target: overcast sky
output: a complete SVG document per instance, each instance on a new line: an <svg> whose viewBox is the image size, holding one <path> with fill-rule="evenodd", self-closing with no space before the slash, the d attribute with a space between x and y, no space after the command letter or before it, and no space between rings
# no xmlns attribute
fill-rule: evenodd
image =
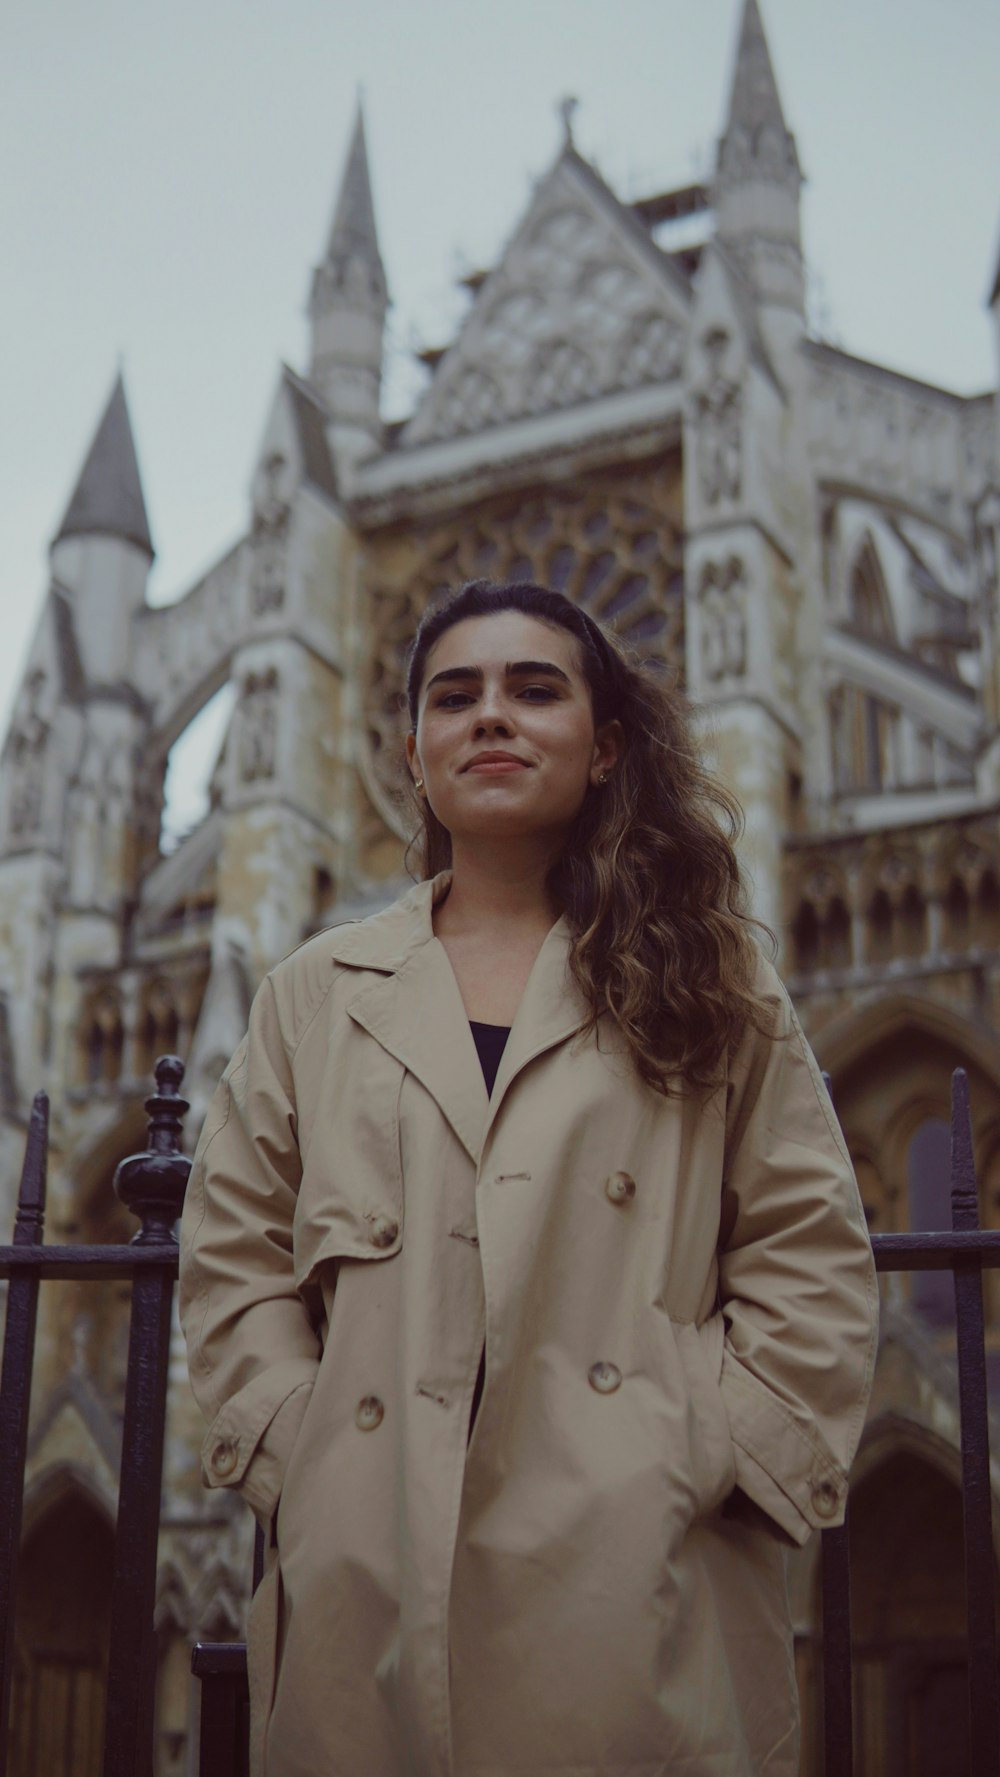
<svg viewBox="0 0 1000 1777"><path fill-rule="evenodd" d="M47 553L121 357L157 555L150 594L157 603L177 596L244 527L249 473L281 359L304 368L308 278L327 231L359 86L363 88L377 217L392 298L386 406L393 417L407 409L415 387L412 344L446 341L467 299L454 288L458 271L493 261L559 146L558 99L577 96L576 142L621 197L635 197L710 174L725 107L741 0L217 0L6 0L0 31L0 236L6 261L0 285L0 618L0 719L3 723L46 583ZM993 344L984 302L996 263L1000 214L999 0L761 0L777 78L807 178L803 215L816 325L845 348L969 394L996 384Z"/></svg>

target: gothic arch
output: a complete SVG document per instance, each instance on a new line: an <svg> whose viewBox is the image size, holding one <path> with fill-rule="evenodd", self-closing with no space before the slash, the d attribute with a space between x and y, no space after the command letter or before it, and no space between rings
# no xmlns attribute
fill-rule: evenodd
<svg viewBox="0 0 1000 1777"><path fill-rule="evenodd" d="M60 1509L67 1500L83 1498L113 1533L115 1526L115 1501L104 1494L94 1472L75 1461L63 1460L26 1480L22 1508L22 1542L26 1542L40 1524Z"/></svg>
<svg viewBox="0 0 1000 1777"><path fill-rule="evenodd" d="M991 1035L944 1004L910 994L896 992L834 1020L817 1034L815 1052L832 1079L834 1100L849 1145L864 1173L875 1230L906 1229L910 1224L910 1149L915 1137L929 1123L950 1118L951 1073L956 1066L964 1066L969 1077L981 1212L984 1227L1000 1223L994 1159L1000 1136L1000 1054Z"/></svg>
<svg viewBox="0 0 1000 1777"><path fill-rule="evenodd" d="M92 1238L108 1222L127 1229L124 1238L128 1241L137 1230L135 1220L114 1195L112 1182L115 1169L120 1160L145 1148L147 1141L147 1119L142 1098L117 1101L93 1130L74 1163L72 1204L74 1216L86 1227L86 1236Z"/></svg>
<svg viewBox="0 0 1000 1777"><path fill-rule="evenodd" d="M956 1055L953 1065L973 1065L1000 1096L1000 1056L994 1036L938 1001L908 993L892 993L831 1020L816 1036L814 1047L821 1066L830 1073L836 1094L837 1083L872 1053L910 1029L924 1031Z"/></svg>
<svg viewBox="0 0 1000 1777"><path fill-rule="evenodd" d="M848 579L848 606L852 627L862 635L878 641L895 641L896 632L888 590L877 548L870 532L866 532L854 556Z"/></svg>
<svg viewBox="0 0 1000 1777"><path fill-rule="evenodd" d="M858 1769L884 1777L928 1777L968 1768L968 1752L959 1745L967 1691L960 1453L922 1424L895 1413L880 1415L867 1430L852 1471L849 1528L852 1587L852 1628ZM821 1553L817 1537L792 1559L790 1574L793 1613L801 1634L796 1656L804 1707L803 1770L821 1770L819 1695L819 1632L821 1620ZM942 1744L949 1750L944 1764L939 1756Z"/></svg>
<svg viewBox="0 0 1000 1777"><path fill-rule="evenodd" d="M113 1086L121 1076L125 1038L121 996L114 984L103 982L96 985L85 995L77 1025L76 1078L79 1084L90 1087Z"/></svg>
<svg viewBox="0 0 1000 1777"><path fill-rule="evenodd" d="M867 1423L851 1471L851 1500L887 1462L901 1455L909 1456L933 1469L946 1481L960 1490L962 1483L960 1451L918 1420L890 1409ZM820 1537L813 1537L793 1556L790 1574L790 1586L798 1618L806 1617L818 1627L820 1622L821 1575L822 1551ZM993 1534L997 1556L1000 1561L1000 1525L998 1521Z"/></svg>
<svg viewBox="0 0 1000 1777"><path fill-rule="evenodd" d="M50 1777L99 1777L102 1747L115 1532L104 1509L82 1488L72 1484L50 1494L43 1510L34 1512L24 1537L20 1557L10 1738L12 1777L28 1777L43 1771Z"/></svg>

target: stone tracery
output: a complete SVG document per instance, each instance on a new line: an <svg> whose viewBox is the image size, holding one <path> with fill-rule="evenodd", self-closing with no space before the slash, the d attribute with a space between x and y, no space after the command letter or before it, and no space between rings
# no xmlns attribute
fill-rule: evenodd
<svg viewBox="0 0 1000 1777"><path fill-rule="evenodd" d="M929 965L945 956L974 962L1000 943L1000 845L995 822L976 817L959 825L931 823L886 836L876 832L838 839L834 849L792 844L786 857L786 904L793 973L801 979L820 975Z"/></svg>

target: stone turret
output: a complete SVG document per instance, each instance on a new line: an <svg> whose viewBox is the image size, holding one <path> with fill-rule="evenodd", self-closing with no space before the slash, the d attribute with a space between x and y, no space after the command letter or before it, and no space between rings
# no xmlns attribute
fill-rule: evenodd
<svg viewBox="0 0 1000 1777"><path fill-rule="evenodd" d="M154 554L123 382L119 373L51 548L52 579L69 597L85 675L96 684L118 683L128 677L132 617L144 602L148 573Z"/></svg>
<svg viewBox="0 0 1000 1777"><path fill-rule="evenodd" d="M388 303L387 285L377 238L362 111L359 107L324 258L314 272L309 307L311 326L310 379L325 401L330 413L331 441L336 455L350 459L368 455L381 443L380 399L384 326Z"/></svg>
<svg viewBox="0 0 1000 1777"><path fill-rule="evenodd" d="M757 0L745 0L726 125L719 144L713 193L719 240L737 261L761 309L761 321L766 337L780 358L785 344L804 332L804 278L800 221L800 190L803 181L795 141L786 124Z"/></svg>
<svg viewBox="0 0 1000 1777"><path fill-rule="evenodd" d="M37 1082L69 1039L78 1014L80 970L118 965L141 865L155 839L156 812L145 759L150 717L134 673L135 618L142 609L153 548L123 384L118 375L51 548L52 577L27 658L2 753L0 788L0 989L9 1009L9 1036L19 1082Z"/></svg>

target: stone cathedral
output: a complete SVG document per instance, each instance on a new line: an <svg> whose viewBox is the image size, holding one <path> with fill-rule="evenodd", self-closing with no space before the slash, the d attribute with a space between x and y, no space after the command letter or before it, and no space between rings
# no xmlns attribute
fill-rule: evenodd
<svg viewBox="0 0 1000 1777"><path fill-rule="evenodd" d="M426 605L471 576L534 578L561 588L688 687L712 765L742 800L757 912L780 934L782 970L834 1092L873 1231L946 1226L949 1072L969 1070L983 1223L1000 1225L1000 403L994 389L969 397L897 373L812 337L805 319L799 149L785 119L756 0L743 0L727 113L711 182L623 202L574 146L571 126L496 263L466 275L467 309L454 339L422 354L427 381L407 420L386 425L379 410L387 295L360 114L310 293L308 360L277 373L240 540L171 605L146 603L153 549L123 384L116 382L51 548L51 573L2 752L0 809L0 1205L9 1228L31 1093L45 1084L53 1101L48 1240L128 1240L135 1228L110 1189L115 1163L143 1144L151 1062L167 1050L185 1058L192 1139L264 971L320 925L377 910L405 887L399 708L405 648ZM885 1279L878 1384L851 1491L860 1765L867 1777L958 1771L965 1657L953 1314L948 1276ZM29 1453L14 1724L17 1776L87 1777L97 1771L127 1320L121 1285L45 1285ZM176 1334L158 1578L157 1777L194 1772L196 1704L188 1674L192 1641L240 1637L248 1588L251 1517L239 1500L199 1486L200 1425ZM172 850L161 843L165 771L173 743L223 686L233 705L202 820ZM807 1773L819 1770L816 1539L791 1565ZM1000 1275L988 1274L989 1367L1000 1387ZM990 298L1000 351L1000 273Z"/></svg>

